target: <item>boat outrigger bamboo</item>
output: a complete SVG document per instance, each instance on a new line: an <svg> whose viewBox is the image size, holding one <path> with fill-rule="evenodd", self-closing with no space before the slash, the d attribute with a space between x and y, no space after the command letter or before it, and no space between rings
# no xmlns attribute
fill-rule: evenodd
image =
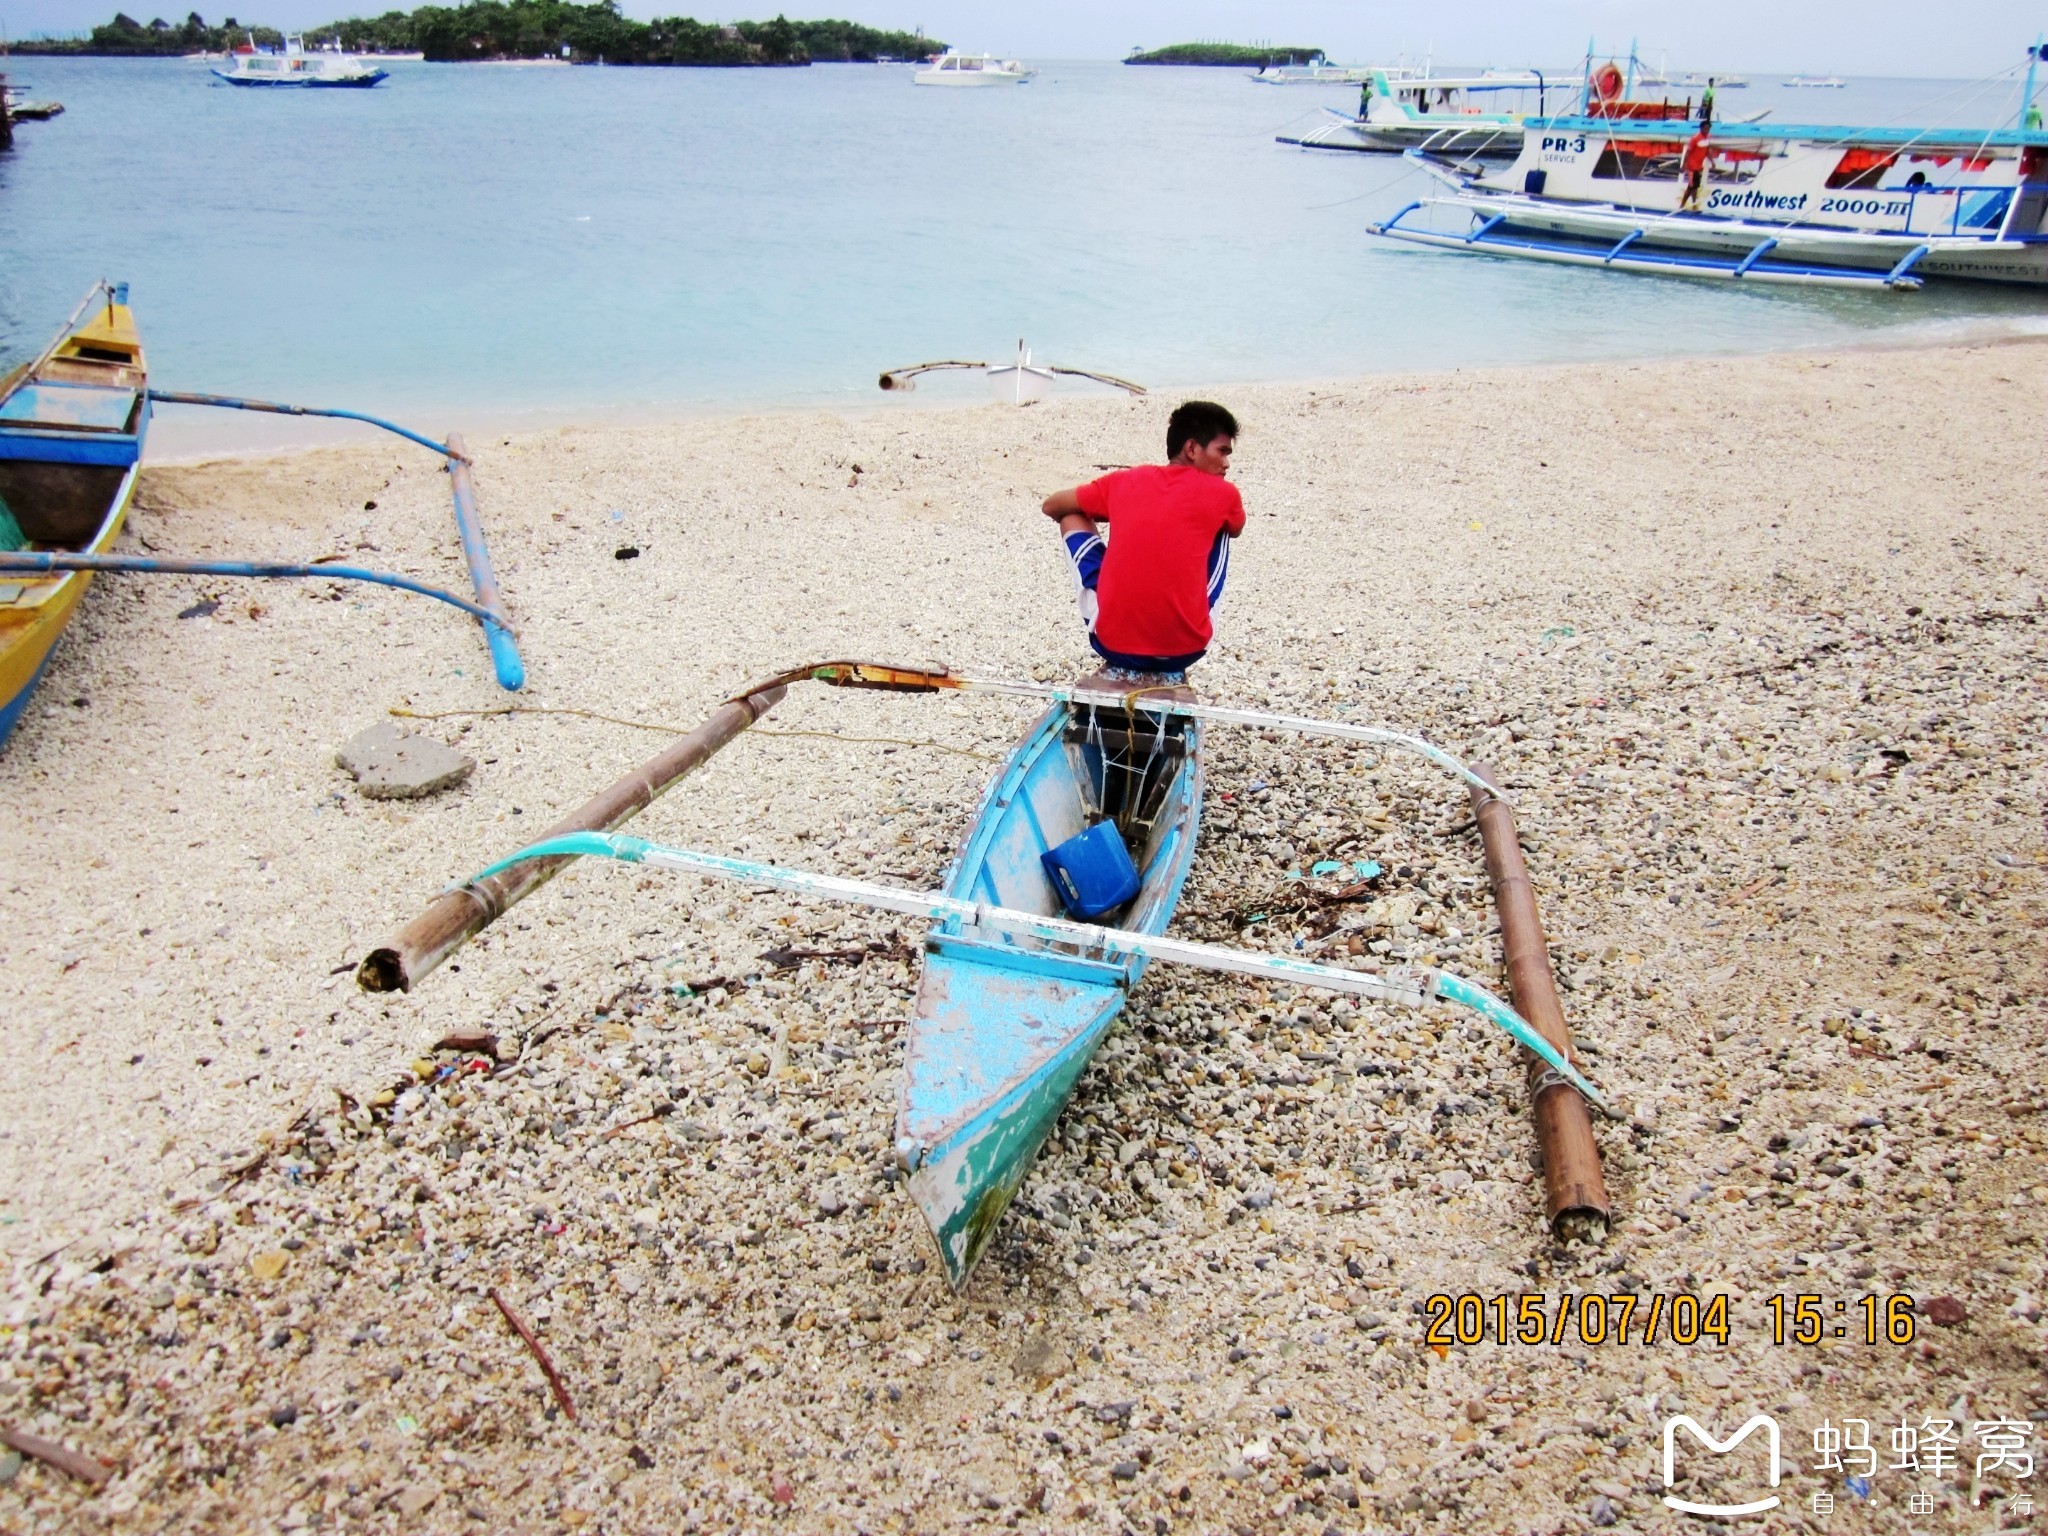
<svg viewBox="0 0 2048 1536"><path fill-rule="evenodd" d="M1324 736L1413 751L1462 778L1478 802L1506 808L1485 776L1418 737L1382 728L1202 705L1183 688L1130 690L1097 678L1062 687L854 662L829 662L785 672L728 701L707 723L528 845L451 891L364 960L357 977L367 991L406 989L573 857L596 856L922 917L933 922L910 1024L897 1124L897 1155L954 1287L963 1284L1127 996L1152 960L1413 1006L1447 1004L1467 1009L1516 1040L1543 1075L1535 1087L1547 1163L1574 1106L1586 1129L1582 1145L1557 1143L1593 1162L1573 1162L1552 1181L1551 1216L1607 1209L1584 1107L1610 1108L1574 1062L1559 1010L1539 1028L1469 979L1421 968L1380 974L1166 937L1192 862L1202 801L1201 739L1204 725L1238 725ZM966 842L938 891L919 891L670 847L610 831L764 715L798 681L902 692L960 691L1046 699L1048 707L989 786ZM1109 846L1122 868L1102 891L1096 855Z"/></svg>
<svg viewBox="0 0 2048 1536"><path fill-rule="evenodd" d="M415 443L443 457L450 479L454 516L476 599L475 604L454 603L475 615L483 629L498 683L509 692L524 686L525 673L511 621L506 611L482 528L472 474L473 461L460 434L450 433L444 443L379 416L341 408L305 406L214 394L153 390L148 397L154 402L274 414L351 420L371 425ZM223 569L212 574L276 576L302 574L286 567L291 562L263 562L267 569L242 571ZM369 576L356 578L439 597L446 595L400 578Z"/></svg>
<svg viewBox="0 0 2048 1536"><path fill-rule="evenodd" d="M982 370L996 399L1019 405L1034 403L1052 390L1060 377L1080 378L1118 388L1132 395L1146 395L1146 387L1106 373L1034 362L1030 350L1020 338L1015 359L1007 364L960 360L938 360L889 371L880 375L879 386L884 391L909 392L915 389L918 376L936 372Z"/></svg>
<svg viewBox="0 0 2048 1536"><path fill-rule="evenodd" d="M0 747L23 714L66 625L95 574L213 575L243 578L315 577L368 582L427 595L470 613L483 628L499 684L511 691L524 685L524 669L483 537L468 455L458 435L442 442L368 413L148 388L144 357L124 284L101 282L90 291L43 354L0 380ZM188 405L357 420L391 432L443 456L450 475L456 521L476 596L473 603L403 576L327 562L189 560L111 554L133 495L146 433L156 404Z"/></svg>

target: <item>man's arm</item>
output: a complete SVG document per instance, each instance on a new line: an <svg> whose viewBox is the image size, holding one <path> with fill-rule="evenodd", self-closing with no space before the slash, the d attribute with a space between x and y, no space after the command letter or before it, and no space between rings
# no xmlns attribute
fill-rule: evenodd
<svg viewBox="0 0 2048 1536"><path fill-rule="evenodd" d="M1091 522L1098 520L1082 509L1079 498L1079 487L1058 490L1044 500L1042 510L1047 517L1060 520L1070 516L1088 517Z"/></svg>

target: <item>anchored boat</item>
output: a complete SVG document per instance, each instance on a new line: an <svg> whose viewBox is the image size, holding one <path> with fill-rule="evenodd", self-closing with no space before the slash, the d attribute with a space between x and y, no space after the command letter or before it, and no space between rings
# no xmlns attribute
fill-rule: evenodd
<svg viewBox="0 0 2048 1536"><path fill-rule="evenodd" d="M884 372L878 381L883 391L908 392L916 389L919 376L940 372L981 370L995 398L1019 406L1035 403L1051 392L1061 377L1081 378L1115 387L1137 396L1147 393L1143 385L1104 373L1032 361L1032 353L1020 337L1014 360L1004 363L958 360L933 361Z"/></svg>
<svg viewBox="0 0 2048 1536"><path fill-rule="evenodd" d="M988 54L972 55L949 51L933 58L913 76L914 84L924 86L961 87L993 86L1025 83L1037 73L1017 60L1002 60Z"/></svg>
<svg viewBox="0 0 2048 1536"><path fill-rule="evenodd" d="M257 52L252 45L236 50L231 69L211 71L218 78L234 86L282 88L372 88L388 78L388 72L339 51L319 50L308 53L301 38L287 38L283 53Z"/></svg>
<svg viewBox="0 0 2048 1536"><path fill-rule="evenodd" d="M96 284L42 355L0 380L0 552L56 551L87 554L107 551L120 531L131 501L150 414L144 355L127 299L126 284ZM85 571L57 571L37 576L0 575L0 745L4 745L23 713L92 577Z"/></svg>
<svg viewBox="0 0 2048 1536"><path fill-rule="evenodd" d="M1591 79L1579 114L1528 121L1520 155L1507 167L1452 166L1431 158L1421 163L1452 189L1448 195L1417 200L1368 231L1388 238L1452 249L1628 271L1699 277L1905 290L1931 277L2048 284L2048 131L2029 125L2037 52L2030 52L2019 126L2001 128L1857 127L1717 123L1709 116L1659 119L1617 114L1603 102Z"/></svg>
<svg viewBox="0 0 2048 1536"><path fill-rule="evenodd" d="M1512 158L1520 151L1524 118L1542 115L1551 99L1570 83L1532 71L1448 77L1397 69L1372 69L1363 72L1360 111L1355 115L1324 108L1327 121L1303 134L1276 136L1278 142L1305 147L1396 154L1412 150L1456 158Z"/></svg>

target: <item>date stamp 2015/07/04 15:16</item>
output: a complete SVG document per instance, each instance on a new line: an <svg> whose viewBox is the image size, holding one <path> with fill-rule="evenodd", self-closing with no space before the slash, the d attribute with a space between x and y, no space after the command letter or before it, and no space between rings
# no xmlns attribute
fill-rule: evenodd
<svg viewBox="0 0 2048 1536"><path fill-rule="evenodd" d="M1550 1295L1539 1291L1516 1294L1436 1293L1422 1302L1425 1346L1469 1346L1487 1342L1536 1346L1673 1343L1682 1346L1730 1342L1732 1301L1728 1293L1594 1293ZM1832 1300L1814 1292L1764 1297L1759 1318L1774 1345L1815 1345L1835 1341L1910 1346L1918 1332L1914 1298L1901 1293Z"/></svg>

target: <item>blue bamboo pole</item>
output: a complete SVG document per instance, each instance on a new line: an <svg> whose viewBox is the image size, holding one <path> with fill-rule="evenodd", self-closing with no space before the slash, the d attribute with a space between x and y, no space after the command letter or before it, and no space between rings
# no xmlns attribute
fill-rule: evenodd
<svg viewBox="0 0 2048 1536"><path fill-rule="evenodd" d="M429 449L445 457L469 462L466 456L446 444L374 415L338 408L322 408L209 394L151 389L147 392L151 401L297 416L315 416L360 421L391 432Z"/></svg>
<svg viewBox="0 0 2048 1536"><path fill-rule="evenodd" d="M344 565L202 560L56 552L29 551L0 553L0 575L47 575L70 570L115 574L163 574L212 575L245 578L327 578L357 581L413 592L455 607L476 618L494 638L506 628L501 615L453 594L403 576Z"/></svg>
<svg viewBox="0 0 2048 1536"><path fill-rule="evenodd" d="M296 416L316 416L359 421L384 429L442 455L451 476L458 532L479 605L459 605L489 619L484 630L498 683L509 692L524 686L525 671L505 609L482 531L470 469L472 462L459 435L451 433L444 443L374 415L338 408L322 408L193 392L150 390L147 394L152 401Z"/></svg>
<svg viewBox="0 0 2048 1536"><path fill-rule="evenodd" d="M478 602L491 612L497 622L484 627L499 685L508 691L519 691L525 680L524 664L505 618L502 601L480 521L468 460L459 434L449 434L447 470L450 476L458 531Z"/></svg>

